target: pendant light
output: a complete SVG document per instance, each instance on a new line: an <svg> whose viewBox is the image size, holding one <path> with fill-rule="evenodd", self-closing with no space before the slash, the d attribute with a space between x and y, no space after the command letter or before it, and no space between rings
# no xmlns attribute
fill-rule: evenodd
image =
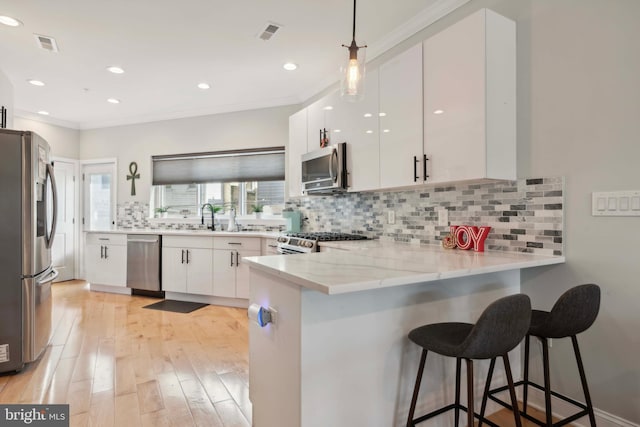
<svg viewBox="0 0 640 427"><path fill-rule="evenodd" d="M365 51L366 45L358 46L355 40L356 24L356 0L354 0L353 15L353 24L352 41L350 45L341 45L349 50L349 55L346 64L341 67L341 96L349 101L354 102L361 100L364 94L365 57Z"/></svg>

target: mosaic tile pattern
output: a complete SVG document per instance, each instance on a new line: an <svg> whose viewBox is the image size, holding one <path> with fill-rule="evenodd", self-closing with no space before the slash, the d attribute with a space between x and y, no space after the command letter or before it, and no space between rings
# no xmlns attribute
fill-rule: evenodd
<svg viewBox="0 0 640 427"><path fill-rule="evenodd" d="M127 202L118 205L117 212L117 227L120 229L142 229L165 230L206 230L206 226L199 223L162 222L155 220L150 222L148 217L149 209L149 203ZM271 226L263 224L252 224L248 223L241 225L241 231L284 231L285 226L279 225L275 225Z"/></svg>
<svg viewBox="0 0 640 427"><path fill-rule="evenodd" d="M447 211L449 225L482 225L493 227L484 245L487 250L513 251L546 255L562 255L564 250L563 243L563 205L564 178L538 178L475 184L467 184L427 187L412 190L363 193L349 193L341 195L304 197L286 202L288 210L300 210L306 219L303 226L304 231L326 231L362 234L368 237L423 244L438 244L449 231L448 225L439 225L438 216L443 210ZM387 211L395 211L395 223L390 225L387 221Z"/></svg>

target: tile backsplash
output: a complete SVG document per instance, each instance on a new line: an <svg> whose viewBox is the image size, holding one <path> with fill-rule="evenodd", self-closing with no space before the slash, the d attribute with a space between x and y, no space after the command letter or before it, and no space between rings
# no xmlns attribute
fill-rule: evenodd
<svg viewBox="0 0 640 427"><path fill-rule="evenodd" d="M126 202L118 204L117 215L117 227L120 229L143 229L166 230L206 230L206 225L203 225L198 222L188 222L167 220L166 222L159 219L149 220L149 204L137 202ZM241 230L246 231L283 231L285 226L279 225L252 224L250 220L242 220ZM218 230L218 225L215 229Z"/></svg>
<svg viewBox="0 0 640 427"><path fill-rule="evenodd" d="M303 197L287 201L286 209L301 210L304 219L303 231L326 231L362 234L368 237L415 243L438 244L449 231L449 225L440 225L439 219L443 211L447 212L447 223L451 225L483 225L493 227L485 243L485 249L523 252L547 255L563 255L563 237L564 179L560 177L550 178L534 178L486 183L449 185L419 188L410 190L351 193L328 196ZM118 205L117 228L130 229L205 229L198 223L148 221L149 203L127 202ZM247 224L242 229L278 231L283 227ZM395 215L395 224L388 223L388 214L391 210Z"/></svg>
<svg viewBox="0 0 640 427"><path fill-rule="evenodd" d="M449 225L439 225L439 218L445 210L450 225L481 225L493 227L485 243L486 250L497 250L523 252L545 255L563 255L563 236L564 178L551 178L532 178L509 181L424 187L413 190L355 193L327 196L304 197L288 201L286 209L300 210L306 219L303 224L303 231L326 231L362 234L372 238L380 238L413 243L438 244L449 231ZM388 222L390 210L394 213L395 223Z"/></svg>

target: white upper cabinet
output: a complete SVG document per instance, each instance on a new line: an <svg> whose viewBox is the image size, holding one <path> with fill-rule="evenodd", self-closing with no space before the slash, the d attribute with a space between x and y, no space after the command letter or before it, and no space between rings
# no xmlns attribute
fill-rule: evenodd
<svg viewBox="0 0 640 427"><path fill-rule="evenodd" d="M378 100L378 69L366 73L364 85L364 98L359 102L349 102L343 101L345 123L333 132L341 130L343 137L339 142L347 142L347 164L349 191L357 191L374 190L380 188L380 162Z"/></svg>
<svg viewBox="0 0 640 427"><path fill-rule="evenodd" d="M307 153L321 148L321 139L327 138L327 145L338 141L333 141L331 131L338 113L336 110L339 108L337 104L340 98L338 92L334 91L315 102L307 107Z"/></svg>
<svg viewBox="0 0 640 427"><path fill-rule="evenodd" d="M424 41L424 152L428 159L428 183L483 179L516 179L515 83L516 67L515 23L487 9L483 9Z"/></svg>
<svg viewBox="0 0 640 427"><path fill-rule="evenodd" d="M307 109L303 109L289 117L289 139L287 149L286 187L288 197L302 196L301 177L301 156L307 152Z"/></svg>
<svg viewBox="0 0 640 427"><path fill-rule="evenodd" d="M423 93L422 88L423 70L422 45L419 44L398 55L379 67L379 94L380 188L387 188L408 186L423 183L422 177L423 137Z"/></svg>

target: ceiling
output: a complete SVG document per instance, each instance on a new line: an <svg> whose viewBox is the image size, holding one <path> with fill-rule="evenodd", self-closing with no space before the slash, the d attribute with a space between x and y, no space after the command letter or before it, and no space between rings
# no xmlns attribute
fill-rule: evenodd
<svg viewBox="0 0 640 427"><path fill-rule="evenodd" d="M180 0L0 0L0 13L20 20L24 24L18 27L0 26L0 68L14 84L14 114L75 128L84 129L300 103L338 80L338 68L347 56L347 50L339 46L351 40L353 3L349 0ZM358 3L356 41L368 43L367 61L469 0L362 0ZM43 50L38 45L33 33L54 37L59 49L58 54ZM269 41L260 40L257 36L269 22L283 26ZM126 73L118 75L107 72L106 67L114 65L122 67ZM294 71L284 71L284 62L295 62L299 68ZM42 80L46 86L36 87L27 82L31 79ZM196 86L202 82L210 83L210 89L202 90ZM109 97L122 101L116 105L107 103ZM37 111L49 111L49 116L39 116Z"/></svg>

